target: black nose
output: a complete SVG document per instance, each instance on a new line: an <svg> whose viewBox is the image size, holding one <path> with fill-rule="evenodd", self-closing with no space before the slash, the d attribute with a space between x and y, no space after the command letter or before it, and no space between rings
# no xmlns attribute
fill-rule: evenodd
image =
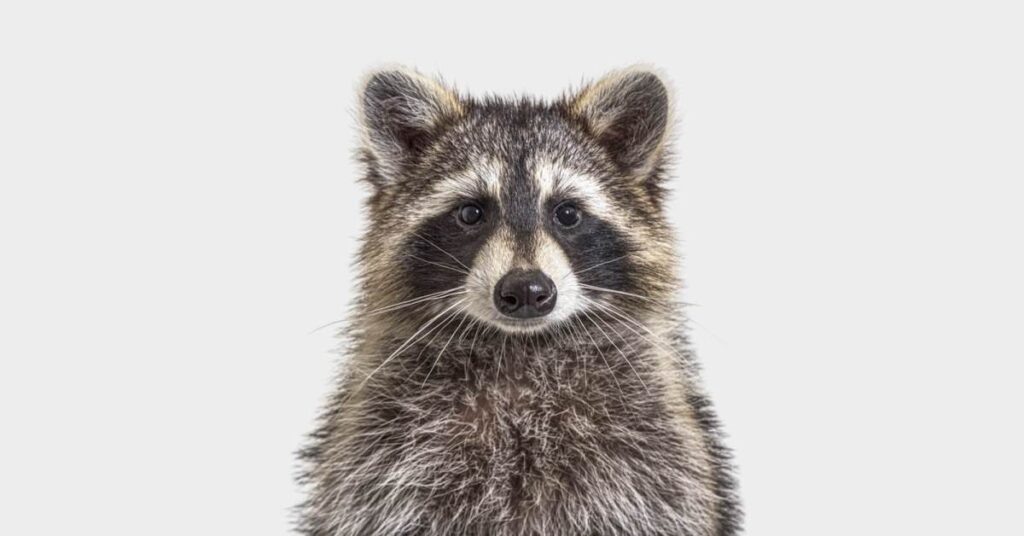
<svg viewBox="0 0 1024 536"><path fill-rule="evenodd" d="M495 288L494 299L497 309L504 315L516 318L532 318L544 316L552 311L556 302L557 294L556 287L553 281L543 273L537 270L526 271L520 270L513 270L500 279Z"/></svg>

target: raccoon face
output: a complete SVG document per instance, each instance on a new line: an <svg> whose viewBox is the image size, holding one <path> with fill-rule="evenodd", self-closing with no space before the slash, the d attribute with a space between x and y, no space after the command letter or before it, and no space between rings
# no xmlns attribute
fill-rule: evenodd
<svg viewBox="0 0 1024 536"><path fill-rule="evenodd" d="M668 92L660 79L649 71L631 70L614 73L576 93L550 103L527 100L476 99L460 96L439 82L405 69L372 73L364 87L360 103L364 140L361 154L373 192L370 202L371 225L363 251L366 290L409 315L453 312L510 332L531 332L559 324L596 307L625 306L631 297L650 301L672 288L671 248L662 212L661 174L669 110ZM424 307L398 307L411 301Z"/></svg>

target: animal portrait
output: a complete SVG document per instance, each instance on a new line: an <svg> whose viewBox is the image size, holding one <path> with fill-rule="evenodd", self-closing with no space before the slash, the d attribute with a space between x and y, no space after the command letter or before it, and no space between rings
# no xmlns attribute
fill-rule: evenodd
<svg viewBox="0 0 1024 536"><path fill-rule="evenodd" d="M668 83L653 69L636 67L615 71L553 100L464 96L439 79L403 67L370 72L357 95L363 177L370 192L366 205L367 224L358 258L360 292L345 329L345 365L302 458L308 499L301 507L300 530L315 536L359 534L457 535L659 535L724 536L737 533L741 516L729 456L684 330L675 239L665 206L671 170L673 103Z"/></svg>

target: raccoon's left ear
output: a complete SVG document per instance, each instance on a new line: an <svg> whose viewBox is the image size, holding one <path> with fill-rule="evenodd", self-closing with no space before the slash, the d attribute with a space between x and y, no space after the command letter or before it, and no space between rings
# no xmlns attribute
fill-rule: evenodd
<svg viewBox="0 0 1024 536"><path fill-rule="evenodd" d="M371 72L364 83L360 97L360 117L363 128L365 149L372 155L376 168L370 179L375 186L383 186L397 178L404 166L416 158L446 124L462 115L462 105L456 94L437 80L422 75L411 69L399 67Z"/></svg>
<svg viewBox="0 0 1024 536"><path fill-rule="evenodd" d="M631 68L625 70L613 72L583 89L569 100L570 110L584 121L591 133L620 167L632 176L646 177L661 158L667 135L670 111L670 101L668 87L657 74L645 68Z"/></svg>

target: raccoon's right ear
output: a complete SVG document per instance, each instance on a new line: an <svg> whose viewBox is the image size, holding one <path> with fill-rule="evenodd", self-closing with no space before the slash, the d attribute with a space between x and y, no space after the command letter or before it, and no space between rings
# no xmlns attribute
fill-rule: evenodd
<svg viewBox="0 0 1024 536"><path fill-rule="evenodd" d="M364 134L364 144L376 167L369 180L378 187L394 180L405 165L417 156L430 142L443 125L462 115L462 106L456 94L438 81L424 76L410 69L398 68L372 72L367 77L360 94L360 117Z"/></svg>

